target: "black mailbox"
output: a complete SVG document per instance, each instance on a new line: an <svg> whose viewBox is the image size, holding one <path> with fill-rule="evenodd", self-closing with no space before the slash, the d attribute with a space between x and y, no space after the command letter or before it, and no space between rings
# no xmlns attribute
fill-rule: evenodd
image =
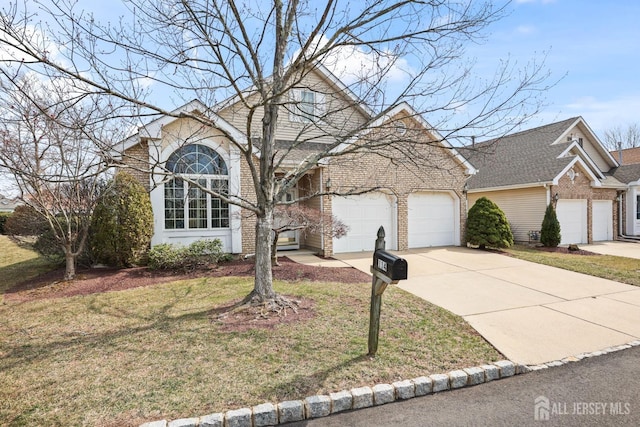
<svg viewBox="0 0 640 427"><path fill-rule="evenodd" d="M389 277L394 281L407 279L407 273L408 269L406 260L383 250L378 250L374 252L373 259L373 268Z"/></svg>

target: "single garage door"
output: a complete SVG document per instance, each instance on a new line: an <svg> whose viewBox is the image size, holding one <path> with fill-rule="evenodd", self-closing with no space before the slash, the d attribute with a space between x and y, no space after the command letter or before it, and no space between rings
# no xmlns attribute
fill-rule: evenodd
<svg viewBox="0 0 640 427"><path fill-rule="evenodd" d="M410 194L408 198L408 242L409 248L414 248L438 246L447 246L456 244L456 212L454 200L450 194L438 192L421 192Z"/></svg>
<svg viewBox="0 0 640 427"><path fill-rule="evenodd" d="M572 244L587 243L587 200L581 199L572 200L568 199L559 199L556 208L557 217L561 227L561 244Z"/></svg>
<svg viewBox="0 0 640 427"><path fill-rule="evenodd" d="M608 200L594 200L592 203L592 217L593 237L593 241L608 241L613 239L613 208L612 201Z"/></svg>
<svg viewBox="0 0 640 427"><path fill-rule="evenodd" d="M334 196L332 202L334 215L349 227L347 234L341 238L333 240L333 252L340 253L366 251L374 251L378 228L383 225L385 232L386 249L397 249L395 219L395 197L379 192L375 192L361 195L344 197Z"/></svg>

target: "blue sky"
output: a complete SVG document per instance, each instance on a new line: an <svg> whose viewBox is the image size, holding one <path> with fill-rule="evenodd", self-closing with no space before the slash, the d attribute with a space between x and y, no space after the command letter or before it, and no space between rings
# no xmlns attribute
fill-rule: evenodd
<svg viewBox="0 0 640 427"><path fill-rule="evenodd" d="M548 52L547 65L556 79L564 76L561 81L546 94L547 107L526 126L531 127L581 115L602 140L606 129L640 122L640 2L636 0L597 1L593 0L517 0L509 6L510 14L490 27L490 33L486 43L469 51L482 62L490 64L509 54L523 64L533 55Z"/></svg>
<svg viewBox="0 0 640 427"><path fill-rule="evenodd" d="M547 54L546 64L552 75L551 79L562 79L545 95L546 105L541 113L531 119L524 127L532 127L581 115L602 140L605 131L615 126L623 126L640 121L640 22L640 0L514 0L506 7L508 15L490 26L484 44L469 46L468 54L478 59L478 73L487 70L487 77L491 77L499 61L509 56L523 66L534 57L542 58L543 53ZM127 12L121 5L89 0L81 0L79 6L94 12L99 19L105 20Z"/></svg>

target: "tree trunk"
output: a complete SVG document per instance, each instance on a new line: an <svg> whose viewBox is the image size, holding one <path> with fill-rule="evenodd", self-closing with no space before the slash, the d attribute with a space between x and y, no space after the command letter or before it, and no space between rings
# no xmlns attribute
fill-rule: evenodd
<svg viewBox="0 0 640 427"><path fill-rule="evenodd" d="M256 234L255 281L252 300L256 302L262 302L273 299L277 296L273 289L273 283L271 259L271 237L273 221L273 210L268 210L264 216L258 216L256 226Z"/></svg>
<svg viewBox="0 0 640 427"><path fill-rule="evenodd" d="M272 266L278 266L277 253L277 244L279 236L279 231L273 230L272 244L271 247L271 262Z"/></svg>
<svg viewBox="0 0 640 427"><path fill-rule="evenodd" d="M65 245L64 249L65 255L65 260L66 262L64 280L69 281L74 279L76 275L75 260L75 256L72 249L70 245Z"/></svg>

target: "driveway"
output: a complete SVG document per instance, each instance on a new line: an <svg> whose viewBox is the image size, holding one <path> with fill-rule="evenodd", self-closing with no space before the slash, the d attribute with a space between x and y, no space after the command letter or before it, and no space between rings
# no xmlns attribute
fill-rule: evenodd
<svg viewBox="0 0 640 427"><path fill-rule="evenodd" d="M636 258L640 259L640 242L637 243L633 242L611 241L599 242L587 245L580 245L580 248L589 251L605 255L611 255L632 258Z"/></svg>
<svg viewBox="0 0 640 427"><path fill-rule="evenodd" d="M408 261L409 279L398 284L402 289L461 316L511 361L527 364L539 364L627 343L640 338L640 288L633 286L516 259L504 255L459 247L448 247L405 251L397 253ZM341 254L334 256L344 263L369 273L372 257L370 253Z"/></svg>

